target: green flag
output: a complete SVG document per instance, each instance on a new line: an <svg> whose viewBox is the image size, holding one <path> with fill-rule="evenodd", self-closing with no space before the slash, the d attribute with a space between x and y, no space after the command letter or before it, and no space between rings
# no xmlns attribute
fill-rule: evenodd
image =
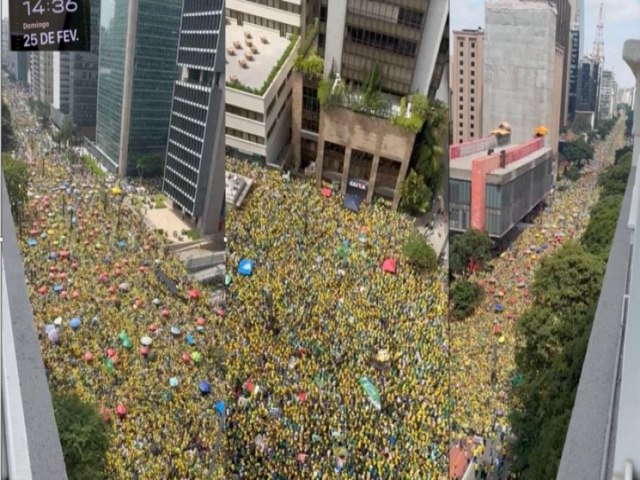
<svg viewBox="0 0 640 480"><path fill-rule="evenodd" d="M364 376L359 379L360 384L365 391L367 395L369 400L372 404L376 410L381 410L381 403L379 390L377 388L371 381L368 377Z"/></svg>

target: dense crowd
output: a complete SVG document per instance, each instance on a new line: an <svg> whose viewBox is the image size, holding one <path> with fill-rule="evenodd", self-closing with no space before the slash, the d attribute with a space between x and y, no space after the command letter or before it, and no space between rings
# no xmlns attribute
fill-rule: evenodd
<svg viewBox="0 0 640 480"><path fill-rule="evenodd" d="M26 219L21 226L21 246L32 306L50 386L53 393L74 393L98 408L111 430L105 473L107 478L211 478L224 447L220 427L223 420L224 382L221 367L223 362L221 318L212 308L206 290L191 283L180 261L164 253L164 238L147 230L132 201L122 206L122 192L99 182L81 167L72 168L57 153L49 151L42 171L40 160L30 169L29 200ZM175 292L155 274L157 268L177 283ZM38 138L34 143L37 157L41 155Z"/></svg>
<svg viewBox="0 0 640 480"><path fill-rule="evenodd" d="M595 159L578 181L572 182L568 189L557 189L549 197L547 207L534 219L532 224L520 232L499 257L491 260L485 268L471 275L470 280L478 283L483 289L483 299L473 314L463 321L451 323L451 345L452 365L451 386L454 402L452 421L454 444L463 445L473 436L479 436L493 446L491 453L477 444L473 456L482 457L495 467L506 450L506 439L510 431L508 416L511 406L511 393L523 380L515 368L516 326L518 319L532 303L528 288L541 258L554 252L567 239L578 239L587 227L590 209L598 199L597 176L604 167L612 163L615 149L622 141L621 136L597 145Z"/></svg>
<svg viewBox="0 0 640 480"><path fill-rule="evenodd" d="M381 205L363 206L358 214L343 208L340 194L324 199L310 181L289 180L278 173L230 160L227 169L255 179L253 190L242 209L231 212L226 221L229 253L228 268L234 270L227 297L228 342L227 383L231 388L227 430L229 471L241 478L331 478L340 473L347 478L441 478L447 473L448 402L445 271L423 275L410 266L401 253L403 242L413 227L408 219ZM381 267L384 260L396 260L396 273L385 273ZM252 267L241 274L235 269L241 264Z"/></svg>
<svg viewBox="0 0 640 480"><path fill-rule="evenodd" d="M421 273L402 256L402 244L413 227L409 220L381 205L364 206L358 214L343 208L339 195L324 199L310 182L286 179L277 173L231 161L228 168L255 179L254 187L241 210L230 212L227 221L229 248L226 306L211 306L208 288L194 285L178 260L165 253L163 236L148 231L131 193L123 204L123 191L99 181L84 166L69 166L63 154L44 147L42 131L19 129L30 165L29 203L20 234L26 276L50 386L53 393L73 392L97 407L112 431L105 472L107 478L211 478L214 470L224 478L331 478L340 473L347 478L439 478L446 475L449 413L446 326L446 272ZM175 291L157 276L158 269L176 282ZM383 260L392 260L394 273L382 271ZM236 270L242 260L249 260L251 272Z"/></svg>

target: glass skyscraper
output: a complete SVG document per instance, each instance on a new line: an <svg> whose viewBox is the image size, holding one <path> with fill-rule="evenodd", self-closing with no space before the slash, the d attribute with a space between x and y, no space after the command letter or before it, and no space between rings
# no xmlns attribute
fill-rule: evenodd
<svg viewBox="0 0 640 480"><path fill-rule="evenodd" d="M179 207L195 219L203 235L219 234L222 230L224 218L225 161L224 156L224 105L223 89L225 58L217 53L224 50L224 0L184 0L184 6L177 62L182 71L181 77L176 81L173 94L173 104L167 148L163 191L172 199L174 206Z"/></svg>
<svg viewBox="0 0 640 480"><path fill-rule="evenodd" d="M141 155L157 153L160 162L166 148L172 97L173 83L177 77L176 61L182 0L103 0L101 5L100 42L96 131L96 147L103 157L105 165L125 176L136 173L136 159Z"/></svg>

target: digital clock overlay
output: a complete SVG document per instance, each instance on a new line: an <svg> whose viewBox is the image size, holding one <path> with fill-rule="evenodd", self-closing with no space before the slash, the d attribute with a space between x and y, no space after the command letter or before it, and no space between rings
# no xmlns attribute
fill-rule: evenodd
<svg viewBox="0 0 640 480"><path fill-rule="evenodd" d="M9 13L11 36L11 51L90 51L90 0L9 0Z"/></svg>

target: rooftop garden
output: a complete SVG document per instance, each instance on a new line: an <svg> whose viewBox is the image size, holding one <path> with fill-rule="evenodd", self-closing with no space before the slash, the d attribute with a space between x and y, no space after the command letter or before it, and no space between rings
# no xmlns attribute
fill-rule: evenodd
<svg viewBox="0 0 640 480"><path fill-rule="evenodd" d="M298 53L294 65L295 70L302 73L306 76L321 79L324 71L324 59L316 54L315 43L319 28L319 23L317 18L313 25L308 30L298 49Z"/></svg>
<svg viewBox="0 0 640 480"><path fill-rule="evenodd" d="M292 34L289 44L278 61L274 66L260 88L255 88L247 87L238 80L228 81L225 84L227 87L253 94L260 96L263 96L291 54L293 49L297 43L300 35Z"/></svg>
<svg viewBox="0 0 640 480"><path fill-rule="evenodd" d="M318 88L318 98L323 108L342 107L360 113L387 119L390 124L412 133L418 133L431 114L431 110L436 107L431 105L426 95L416 93L408 97L401 97L399 106L395 106L391 96L384 94L380 89L380 78L379 67L375 65L366 84L358 87L343 81L335 75L323 78L320 82Z"/></svg>

